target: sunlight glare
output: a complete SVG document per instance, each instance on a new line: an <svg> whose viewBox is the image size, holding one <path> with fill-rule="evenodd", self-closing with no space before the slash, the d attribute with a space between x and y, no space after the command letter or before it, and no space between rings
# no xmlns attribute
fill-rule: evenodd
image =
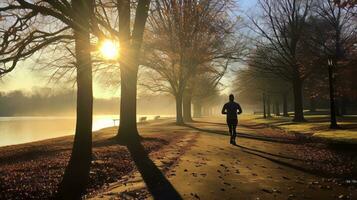
<svg viewBox="0 0 357 200"><path fill-rule="evenodd" d="M103 41L100 47L100 52L105 59L112 60L117 59L119 56L119 44L111 40L107 39Z"/></svg>

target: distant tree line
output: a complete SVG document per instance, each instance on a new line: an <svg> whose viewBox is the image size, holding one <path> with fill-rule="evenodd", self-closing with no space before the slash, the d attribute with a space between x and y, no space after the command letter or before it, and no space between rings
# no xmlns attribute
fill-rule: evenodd
<svg viewBox="0 0 357 200"><path fill-rule="evenodd" d="M51 90L46 88L39 88L30 93L27 93L19 90L7 92L0 92L0 115L5 117L12 116L71 116L75 114L76 102L76 92L74 91L51 92ZM173 115L175 110L174 107L173 98L167 95L146 95L138 98L138 114ZM109 99L94 98L93 105L93 113L97 115L117 115L120 110L118 103L121 99L117 97ZM148 103L150 103L151 107L147 107Z"/></svg>
<svg viewBox="0 0 357 200"><path fill-rule="evenodd" d="M287 116L287 104L293 105L294 121L300 122L305 121L304 114L304 101L308 100L310 104L310 110L315 111L319 102L328 100L331 104L327 107L331 110L331 119L332 127L336 128L336 122L335 115L346 114L349 107L356 99L357 87L356 77L357 35L356 8L351 4L339 4L332 1L316 0L304 0L300 1L288 0L277 1L269 0L258 0L258 6L261 12L258 17L249 16L251 29L256 37L251 37L253 45L247 60L247 67L238 71L236 76L237 90L243 94L249 95L251 99L262 101L261 106L265 117L271 115L271 105L275 114L280 115L279 105L283 105L283 115ZM292 97L293 101L287 102L288 96ZM248 94L250 91L260 91L255 93Z"/></svg>
<svg viewBox="0 0 357 200"><path fill-rule="evenodd" d="M76 97L74 92L64 92L59 94L53 95L46 94L43 90L28 95L23 92L19 90L17 91L13 91L6 93L0 93L0 116L10 116L33 115L47 115L51 113L54 115L62 115L68 113L74 113L75 109L75 101Z"/></svg>
<svg viewBox="0 0 357 200"><path fill-rule="evenodd" d="M60 199L79 199L84 193L89 180L89 173L92 156L93 79L98 73L102 73L109 82L120 80L120 125L115 139L130 144L134 142L138 143L140 139L136 121L137 109L137 91L139 66L156 73L151 76L157 84L149 89L163 88L176 98L176 122L181 125L186 121L191 121L191 104L195 103L199 107L210 103L219 90L220 82L230 63L240 59L244 47L236 33L238 20L233 13L236 4L235 0L186 0L112 0L108 1L94 0L85 1L81 0L16 0L0 2L0 78L9 73L23 61L33 58L41 71L48 71L52 74L50 78L60 84L60 80L68 79L76 83L76 127L72 153L61 184L55 198ZM121 51L118 59L108 61L98 56L98 46L106 39L119 41Z"/></svg>

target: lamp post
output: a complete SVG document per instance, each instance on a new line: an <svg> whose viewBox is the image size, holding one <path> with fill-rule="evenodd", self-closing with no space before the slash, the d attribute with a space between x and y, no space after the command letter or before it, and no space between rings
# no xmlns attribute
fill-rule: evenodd
<svg viewBox="0 0 357 200"><path fill-rule="evenodd" d="M329 81L330 99L330 127L331 129L335 129L339 128L337 124L336 117L335 99L334 90L334 75L333 71L334 63L333 59L329 58L328 61L328 65Z"/></svg>

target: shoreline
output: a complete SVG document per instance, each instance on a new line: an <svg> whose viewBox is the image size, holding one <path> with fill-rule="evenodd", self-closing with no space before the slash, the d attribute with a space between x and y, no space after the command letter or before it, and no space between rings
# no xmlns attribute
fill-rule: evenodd
<svg viewBox="0 0 357 200"><path fill-rule="evenodd" d="M76 125L74 125L72 133L66 133L62 135L48 138L40 139L34 139L33 141L17 143L15 144L10 144L0 145L0 149L3 148L11 146L22 145L33 143L36 143L48 140L51 140L66 137L72 137L76 134L74 132L75 126ZM75 116L73 117L68 117L70 116L65 117L59 116L46 116L22 116L20 117L22 118L28 118L32 120L34 119L37 120L42 120L42 118L48 120L56 120L58 119L63 120L61 119L68 120L75 120ZM139 125L143 123L150 123L159 120L171 119L173 117L169 117L163 116L165 117L161 117L158 119L150 119L141 122L139 121L136 123ZM98 129L97 130L94 126L91 134L94 134L104 129L116 127L118 127L117 121L115 126L113 126L113 122L112 126L102 127ZM13 117L1 117L0 115L0 123L3 122L9 122L7 121L2 121L1 118L17 118L21 116L19 116ZM107 116L112 116L110 115L97 115L97 118L99 118ZM140 117L144 117L146 116L141 116L139 115L138 120ZM159 116L157 115L149 115L152 116ZM67 132L69 131L65 131L63 132ZM20 120L24 120L22 119L20 119Z"/></svg>
<svg viewBox="0 0 357 200"><path fill-rule="evenodd" d="M47 199L52 197L57 191L58 185L61 181L69 160L71 154L74 136L64 136L55 138L22 144L0 147L0 199ZM86 193L89 194L103 187L110 183L114 182L135 169L135 165L126 146L113 139L117 132L117 127L110 127L93 132L93 138L92 159L90 175L90 182ZM182 135L172 134L168 131L155 132L155 128L151 128L157 124L164 123L169 120L158 120L139 123L138 127L140 130L142 138L141 143L147 153L159 152L163 148L171 145L177 142L184 133Z"/></svg>

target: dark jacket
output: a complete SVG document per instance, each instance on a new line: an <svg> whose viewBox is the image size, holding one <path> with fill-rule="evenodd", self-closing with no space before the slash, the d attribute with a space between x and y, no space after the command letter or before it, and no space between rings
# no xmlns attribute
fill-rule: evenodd
<svg viewBox="0 0 357 200"><path fill-rule="evenodd" d="M241 114L242 112L241 106L237 103L233 101L231 101L227 103L223 106L222 110L222 114L226 114L227 118L227 120L230 119L237 119L237 114Z"/></svg>

